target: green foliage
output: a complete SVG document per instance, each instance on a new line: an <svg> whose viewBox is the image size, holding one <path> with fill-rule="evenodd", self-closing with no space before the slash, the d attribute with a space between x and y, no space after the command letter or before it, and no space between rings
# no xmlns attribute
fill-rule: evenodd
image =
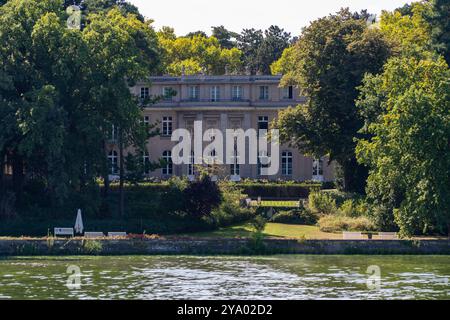
<svg viewBox="0 0 450 320"><path fill-rule="evenodd" d="M320 214L333 214L337 212L337 208L335 199L332 198L328 193L322 192L313 192L309 195L308 200L308 205L312 212Z"/></svg>
<svg viewBox="0 0 450 320"><path fill-rule="evenodd" d="M271 70L271 65L281 57L285 49L291 45L291 35L277 26L272 26L263 32L262 30L250 29L244 29L237 37L237 46L243 53L244 64L248 71L253 74L261 73L264 74L270 74Z"/></svg>
<svg viewBox="0 0 450 320"><path fill-rule="evenodd" d="M359 140L357 150L358 160L370 168L367 190L368 199L376 206L384 208L381 212L388 210L394 214L396 222L404 235L439 231L444 232L450 221L450 199L449 195L450 157L449 147L450 125L450 70L442 57L436 60L411 58L393 58L386 64L383 75L366 78L358 106L364 114L370 114L366 118L366 130L374 137Z"/></svg>
<svg viewBox="0 0 450 320"><path fill-rule="evenodd" d="M39 194L44 198L48 198L52 207L61 207L70 196L90 187L98 176L106 176L106 140L112 123L120 127L122 145L141 143L141 110L137 100L129 91L129 84L154 72L159 63L159 48L156 35L149 23L141 21L131 14L126 15L117 8L92 14L82 30L71 30L66 27L67 16L59 0L12 0L0 7L0 36L2 44L0 51L0 117L5 120L0 123L0 155L7 154L12 164L14 176L12 189L16 194L18 204L23 203L24 189L29 179L40 180L43 187Z"/></svg>
<svg viewBox="0 0 450 320"><path fill-rule="evenodd" d="M387 11L383 11L379 26L380 31L383 33L390 43L395 55L422 55L423 53L431 48L431 26L425 19L430 13L431 7L430 3L424 2L413 2L407 12L403 10L396 10L392 12Z"/></svg>
<svg viewBox="0 0 450 320"><path fill-rule="evenodd" d="M103 249L103 245L102 242L95 240L84 240L82 246L82 248L85 253L92 254L99 254L101 253Z"/></svg>
<svg viewBox="0 0 450 320"><path fill-rule="evenodd" d="M254 217L255 213L253 209L247 208L241 204L245 201L246 195L242 193L241 189L234 184L227 182L220 182L219 186L222 194L222 201L219 207L213 210L211 217L214 224L221 227L228 226L236 224L250 220Z"/></svg>
<svg viewBox="0 0 450 320"><path fill-rule="evenodd" d="M448 64L450 64L450 2L447 0L431 0L432 6L430 11L425 18L429 22L431 26L431 38L434 49L444 56Z"/></svg>
<svg viewBox="0 0 450 320"><path fill-rule="evenodd" d="M369 208L366 202L362 200L358 200L351 199L344 201L340 207L339 208L340 213L344 216L354 218L368 215Z"/></svg>
<svg viewBox="0 0 450 320"><path fill-rule="evenodd" d="M354 218L348 217L341 215L325 215L319 219L318 224L321 232L328 232L353 231L373 231L377 229L370 219L366 217L360 217Z"/></svg>
<svg viewBox="0 0 450 320"><path fill-rule="evenodd" d="M288 51L287 56L294 61L280 63L289 67L282 84L296 84L308 99L306 104L281 111L276 124L282 140L296 146L304 153L318 157L329 155L330 159L338 162L343 170L346 191L363 192L368 171L357 163L354 152L355 148L354 138L359 136L358 132L363 123L354 102L358 95L357 89L366 73L379 71L390 54L389 45L380 32L375 29L367 27L366 21L346 10L342 10L338 13L313 21L310 26L304 29L292 52Z"/></svg>
<svg viewBox="0 0 450 320"><path fill-rule="evenodd" d="M312 183L277 183L273 182L269 183L254 182L248 181L244 181L240 183L239 182L239 186L245 194L254 199L258 197L267 198L271 198L284 199L288 198L301 199L307 198L310 192L314 190L320 190L322 184Z"/></svg>
<svg viewBox="0 0 450 320"><path fill-rule="evenodd" d="M295 209L287 211L281 211L273 216L271 219L271 222L276 223L286 224L309 225L315 225L317 222L317 216L310 210L304 208L300 209Z"/></svg>
<svg viewBox="0 0 450 320"><path fill-rule="evenodd" d="M260 234L262 234L267 224L267 220L263 217L259 215L258 214L250 223L255 233Z"/></svg>
<svg viewBox="0 0 450 320"><path fill-rule="evenodd" d="M200 218L207 217L211 215L212 210L218 207L222 201L222 194L220 189L217 183L213 182L208 174L203 174L194 181L190 183L184 191L185 205L185 210L187 214L191 217L196 218Z"/></svg>
<svg viewBox="0 0 450 320"><path fill-rule="evenodd" d="M158 34L159 42L164 51L163 68L165 73L180 76L183 72L187 75L198 74L202 72L213 75L224 74L227 67L228 71L236 73L241 69L241 51L236 48L222 48L218 40L214 37L209 37L199 34L188 37L176 37L173 30L169 28L163 28Z"/></svg>

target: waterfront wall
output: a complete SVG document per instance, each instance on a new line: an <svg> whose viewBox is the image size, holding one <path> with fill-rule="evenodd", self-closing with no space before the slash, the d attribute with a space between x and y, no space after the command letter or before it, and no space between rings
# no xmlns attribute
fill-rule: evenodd
<svg viewBox="0 0 450 320"><path fill-rule="evenodd" d="M31 256L46 255L240 255L263 254L390 254L409 254L444 255L450 254L450 241L440 240L405 240L383 241L378 240L364 241L330 240L297 240L267 239L257 243L251 239L156 239L134 240L122 240L100 239L96 240L68 239L29 240L15 239L13 240L0 240L0 256L10 256L27 255Z"/></svg>

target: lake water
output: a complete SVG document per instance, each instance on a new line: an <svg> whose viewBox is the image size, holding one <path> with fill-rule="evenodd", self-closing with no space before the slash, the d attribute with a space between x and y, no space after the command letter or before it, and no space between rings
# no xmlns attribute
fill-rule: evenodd
<svg viewBox="0 0 450 320"><path fill-rule="evenodd" d="M181 256L135 256L113 257L70 257L4 258L0 259L0 299L203 299L450 299L450 256L329 256L281 255L264 257L203 257ZM380 270L380 277L376 274Z"/></svg>

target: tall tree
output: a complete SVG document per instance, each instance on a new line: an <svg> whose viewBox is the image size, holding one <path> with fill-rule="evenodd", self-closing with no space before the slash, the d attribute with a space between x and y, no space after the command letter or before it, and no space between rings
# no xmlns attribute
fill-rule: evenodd
<svg viewBox="0 0 450 320"><path fill-rule="evenodd" d="M366 120L366 129L373 137L359 140L357 148L358 160L370 168L367 190L368 197L374 205L388 212L387 218L393 215L403 234L408 235L419 233L450 231L450 139L450 70L442 57L436 60L403 57L391 59L386 65L382 75L366 77L358 105Z"/></svg>
<svg viewBox="0 0 450 320"><path fill-rule="evenodd" d="M235 40L238 36L238 34L234 32L228 30L222 25L220 26L212 27L212 36L216 38L219 42L222 48L230 49L234 48L238 45L237 44Z"/></svg>
<svg viewBox="0 0 450 320"><path fill-rule="evenodd" d="M258 30L251 28L253 29L244 29L238 37L237 47L242 51L243 55L243 60L245 68L251 73L255 74L259 71L259 67L258 56L259 49L264 40L264 34L262 30Z"/></svg>
<svg viewBox="0 0 450 320"><path fill-rule="evenodd" d="M163 60L163 72L175 75L180 75L184 72L185 75L197 74L202 72L215 75L220 74L224 74L227 70L230 72L237 72L242 68L242 64L241 60L242 52L236 48L226 49L221 47L219 41L214 37L206 37L202 35L198 35L191 37L176 37L172 29L168 28L164 28L158 32L159 41L164 51Z"/></svg>
<svg viewBox="0 0 450 320"><path fill-rule="evenodd" d="M271 74L270 66L282 56L283 52L291 43L291 34L285 31L277 26L271 26L264 32L265 36L263 41L258 49L257 54L258 72L265 74Z"/></svg>
<svg viewBox="0 0 450 320"><path fill-rule="evenodd" d="M430 23L432 31L432 39L434 47L437 51L445 57L446 61L450 64L450 0L431 0L432 5L431 12L427 15L426 20Z"/></svg>
<svg viewBox="0 0 450 320"><path fill-rule="evenodd" d="M338 163L342 169L344 181L344 188L349 191L364 192L367 169L357 163L355 155L355 138L359 136L358 131L362 126L363 122L356 109L355 100L358 96L358 88L361 84L364 74L369 72L378 73L390 54L389 46L380 33L376 30L368 28L365 20L355 19L349 10L345 9L336 14L313 21L303 32L295 46L293 68L283 80L284 83L295 83L308 99L307 103L281 112L277 125L280 129L281 139L296 146L305 153L316 156L322 156L327 155Z"/></svg>
<svg viewBox="0 0 450 320"><path fill-rule="evenodd" d="M13 166L14 189L18 195L28 180L33 179L42 183L44 192L58 203L62 203L68 196L96 185L95 178L105 174L106 158L104 146L112 124L120 126L125 137L134 137L141 120L141 111L137 100L130 92L129 87L135 80L143 78L155 70L159 60L159 50L156 34L148 22L143 23L133 15L126 16L116 9L96 14L82 31L70 30L66 27L67 16L58 0L11 0L0 8L0 37L3 45L0 49L0 113L6 121L0 121L0 154L7 154ZM23 27L15 28L18 22Z"/></svg>

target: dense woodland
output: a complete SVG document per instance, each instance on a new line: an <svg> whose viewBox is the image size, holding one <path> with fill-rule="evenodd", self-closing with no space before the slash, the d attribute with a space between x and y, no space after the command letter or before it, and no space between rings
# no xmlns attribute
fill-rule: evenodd
<svg viewBox="0 0 450 320"><path fill-rule="evenodd" d="M149 75L174 74L283 74L283 84L297 85L308 99L306 105L294 106L282 112L275 126L281 130L283 140L297 147L306 155L327 156L339 165L337 188L363 196L367 213L379 229L400 229L403 234L447 233L450 218L450 0L419 1L390 12L386 11L376 20L367 10L358 13L345 9L314 21L297 35L292 35L276 25L264 30L250 29L231 31L222 26L212 26L210 36L203 29L179 37L170 26L155 31L152 20L145 19L136 7L122 0L1 0L0 8L0 165L8 171L0 170L0 219L15 219L23 214L46 209L54 214L81 203L95 214L102 215L108 211L109 190L106 144L113 123L119 128L119 142L121 151L119 216L125 215L124 186L126 182L135 183L142 179L144 170L131 155L122 154L128 145L140 151L150 135L158 134L157 130L150 130L141 121L142 102L130 94L129 87ZM81 5L81 30L67 29L67 5ZM207 215L213 208L200 211Z"/></svg>

